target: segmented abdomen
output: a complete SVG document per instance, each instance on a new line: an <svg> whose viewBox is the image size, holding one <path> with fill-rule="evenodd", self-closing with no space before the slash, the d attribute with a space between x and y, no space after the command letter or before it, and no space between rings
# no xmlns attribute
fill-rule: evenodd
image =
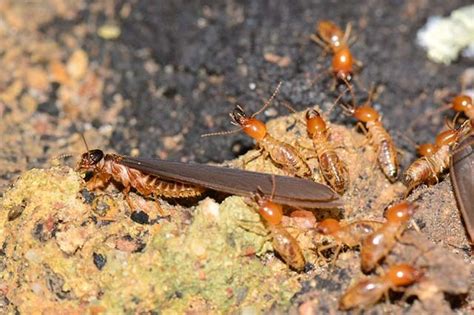
<svg viewBox="0 0 474 315"><path fill-rule="evenodd" d="M289 266L298 271L303 270L306 263L301 248L296 240L283 226L279 225L267 225L270 231L272 236L272 245L274 249L280 256L285 262Z"/></svg>
<svg viewBox="0 0 474 315"><path fill-rule="evenodd" d="M347 168L345 164L339 157L331 145L324 136L319 137L315 137L313 140L313 144L319 161L319 166L322 174L327 183L338 193L340 194L344 193L347 189L349 185L349 176Z"/></svg>
<svg viewBox="0 0 474 315"><path fill-rule="evenodd" d="M183 198L201 195L205 188L183 184L178 182L174 182L163 180L157 177L145 174L135 169L124 166L112 159L107 159L104 168L108 170L114 179L116 181L121 183L125 187L134 187L138 192L144 196L148 196L152 195L161 196L168 198Z"/></svg>
<svg viewBox="0 0 474 315"><path fill-rule="evenodd" d="M440 175L444 170L448 168L449 164L450 156L450 149L448 145L445 145L440 148L432 155L428 157L422 157L413 162L405 172L403 177L403 181L405 185L411 189L425 182L430 181L436 180L438 175Z"/></svg>
<svg viewBox="0 0 474 315"><path fill-rule="evenodd" d="M398 176L398 161L396 148L391 137L379 121L367 123L367 127L372 138L374 144L377 151L377 160L379 165L383 172L386 176L391 182L395 182Z"/></svg>
<svg viewBox="0 0 474 315"><path fill-rule="evenodd" d="M311 170L306 162L300 155L296 149L292 146L286 143L279 141L275 139L269 135L268 135L258 143L264 148L268 153L274 162L280 165L285 169L296 176L301 177L308 177L312 174Z"/></svg>

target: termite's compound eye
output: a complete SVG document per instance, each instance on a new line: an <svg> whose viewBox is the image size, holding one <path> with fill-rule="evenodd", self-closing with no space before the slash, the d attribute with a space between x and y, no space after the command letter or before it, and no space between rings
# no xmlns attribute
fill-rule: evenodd
<svg viewBox="0 0 474 315"><path fill-rule="evenodd" d="M87 153L85 154L89 157L88 158L90 165L94 165L101 161L103 159L104 155L103 151L98 149L94 149L96 150L91 150Z"/></svg>
<svg viewBox="0 0 474 315"><path fill-rule="evenodd" d="M79 164L79 169L86 170L93 168L96 164L100 162L104 156L104 154L101 150L95 149L96 150L91 150L83 154L82 155L81 160Z"/></svg>

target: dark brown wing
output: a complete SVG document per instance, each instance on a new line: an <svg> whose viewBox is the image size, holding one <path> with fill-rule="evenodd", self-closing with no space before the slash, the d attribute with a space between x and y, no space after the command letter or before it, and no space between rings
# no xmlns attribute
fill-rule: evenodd
<svg viewBox="0 0 474 315"><path fill-rule="evenodd" d="M118 162L124 165L164 179L202 187L231 194L246 196L252 196L259 188L265 195L270 196L272 192L272 175L268 174L216 166L201 164L194 164L147 158L122 157ZM275 175L275 193L273 199L274 202L296 207L311 208L337 208L343 205L338 195L327 186L304 179L292 177Z"/></svg>
<svg viewBox="0 0 474 315"><path fill-rule="evenodd" d="M450 175L456 199L464 220L466 228L471 239L471 241L474 241L474 135L465 138L458 147L455 154L452 156L450 166Z"/></svg>

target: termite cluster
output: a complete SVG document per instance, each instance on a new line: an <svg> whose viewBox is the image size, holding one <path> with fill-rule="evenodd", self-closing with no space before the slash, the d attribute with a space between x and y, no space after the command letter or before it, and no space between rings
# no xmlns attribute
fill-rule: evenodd
<svg viewBox="0 0 474 315"><path fill-rule="evenodd" d="M306 260L297 240L282 223L285 211L281 203L296 208L337 208L340 204L339 196L344 195L351 187L350 175L351 169L337 151L338 144L331 140L331 129L320 111L313 108L306 111L305 120L306 132L319 165L319 171L325 183L333 189L313 182L315 170L308 164L308 159L298 146L285 142L269 133L266 124L255 117L269 107L280 89L281 82L259 111L249 116L239 104L230 114L231 121L238 129L230 131L212 133L204 136L229 134L242 131L257 143L261 155L280 168L286 176L270 176L242 170L235 170L202 165L174 164L164 161L126 157L112 154L105 154L99 150L89 150L83 154L77 170L92 172L93 176L88 182L88 189L103 189L110 182L120 183L130 207L134 207L127 195L132 188L144 197L185 198L199 196L207 189L245 196L260 216L271 237L274 250L291 269L300 272L305 270ZM340 309L365 308L376 303L390 290L400 290L422 279L423 271L410 262L392 265L385 271L380 272L381 263L398 241L412 218L417 205L399 200L386 210L384 221L359 220L342 223L333 218L327 218L312 227L313 232L331 237L335 242L315 248L319 256L323 258L328 249L334 249L332 261L336 260L342 248L360 248L361 268L364 273L371 273L377 270L378 274L362 279L350 287L340 300ZM368 100L360 105L356 104L354 74L361 70L362 64L354 58L351 52L351 24L343 31L331 21L320 21L316 27L316 33L310 38L332 55L331 72L336 85L345 88L333 103L341 107L343 112L354 118L375 152L377 166L390 183L398 182L400 175L398 151L391 136L382 123L382 116L372 105L373 89L369 94ZM451 156L462 139L472 133L472 124L474 120L474 109L471 98L466 95L458 95L452 99L450 106L460 114L467 116L467 120L456 126L456 119L449 130L440 132L433 144L423 144L418 147L421 157L410 165L403 174L402 181L406 187L406 197L417 185L436 182L449 166ZM342 101L350 91L351 102ZM312 184L313 191L304 190ZM251 161L245 160L243 167Z"/></svg>

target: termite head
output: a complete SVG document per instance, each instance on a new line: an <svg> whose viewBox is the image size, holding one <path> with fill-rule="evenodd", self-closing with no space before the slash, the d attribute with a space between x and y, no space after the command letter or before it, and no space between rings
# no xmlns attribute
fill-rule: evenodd
<svg viewBox="0 0 474 315"><path fill-rule="evenodd" d="M403 201L388 208L385 215L386 218L388 223L395 224L403 224L409 221L415 212L417 206L412 203L405 201Z"/></svg>
<svg viewBox="0 0 474 315"><path fill-rule="evenodd" d="M470 108L473 107L473 102L471 97L467 95L459 95L455 97L454 97L451 103L452 103L452 107L455 111L460 112L464 112Z"/></svg>
<svg viewBox="0 0 474 315"><path fill-rule="evenodd" d="M279 204L272 202L270 198L263 196L262 192L257 192L254 197L254 199L258 206L258 212L266 222L270 225L277 225L281 223L283 216L283 207Z"/></svg>
<svg viewBox="0 0 474 315"><path fill-rule="evenodd" d="M334 50L338 48L342 45L342 41L344 34L342 30L335 24L331 21L327 20L322 20L317 24L316 29L317 33L322 40L329 46Z"/></svg>
<svg viewBox="0 0 474 315"><path fill-rule="evenodd" d="M319 233L325 235L330 235L335 233L339 231L340 229L340 225L339 221L336 220L331 218L327 218L322 221L317 225L316 230Z"/></svg>
<svg viewBox="0 0 474 315"><path fill-rule="evenodd" d="M308 135L312 136L318 133L323 133L326 131L327 127L325 122L318 111L314 109L311 109L306 112L307 129Z"/></svg>
<svg viewBox="0 0 474 315"><path fill-rule="evenodd" d="M338 80L345 82L349 82L352 80L353 70L353 58L349 48L345 47L346 48L342 48L335 53L332 60L332 69L334 73Z"/></svg>
<svg viewBox="0 0 474 315"><path fill-rule="evenodd" d="M256 140L262 140L265 136L267 131L265 124L261 121L253 117L250 117L246 114L241 106L237 105L234 110L230 115L233 123L238 126L240 126L245 133L251 137Z"/></svg>
<svg viewBox="0 0 474 315"><path fill-rule="evenodd" d="M379 113L372 107L368 105L364 105L359 107L355 109L353 113L353 117L362 122L365 123L378 121L380 117Z"/></svg>
<svg viewBox="0 0 474 315"><path fill-rule="evenodd" d="M422 271L408 264L398 264L390 267L385 276L386 279L395 286L406 286L412 284L421 279L423 275Z"/></svg>
<svg viewBox="0 0 474 315"><path fill-rule="evenodd" d="M420 156L431 156L436 150L436 146L433 144L429 143L425 143L418 146L417 151Z"/></svg>
<svg viewBox="0 0 474 315"><path fill-rule="evenodd" d="M94 170L101 161L103 161L104 155L103 151L98 149L94 149L82 154L81 159L81 160L78 165L77 170L80 171L89 171Z"/></svg>

